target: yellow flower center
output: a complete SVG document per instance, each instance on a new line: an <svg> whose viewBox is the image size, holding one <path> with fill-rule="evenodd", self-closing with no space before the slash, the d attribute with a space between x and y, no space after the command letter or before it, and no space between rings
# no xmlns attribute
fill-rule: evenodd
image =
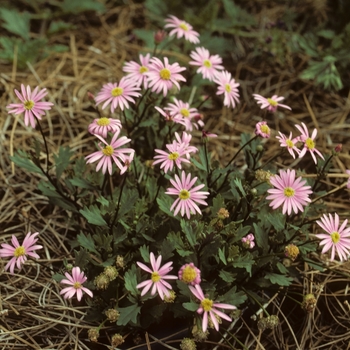
<svg viewBox="0 0 350 350"><path fill-rule="evenodd" d="M110 145L107 145L102 151L102 153L106 156L111 156L114 152L113 146L112 148Z"/></svg>
<svg viewBox="0 0 350 350"><path fill-rule="evenodd" d="M34 101L30 100L24 102L24 106L26 110L31 110L34 106L35 105Z"/></svg>
<svg viewBox="0 0 350 350"><path fill-rule="evenodd" d="M183 270L182 279L185 283L189 283L193 282L196 278L197 277L197 273L195 269L196 268L194 268L190 266L186 266Z"/></svg>
<svg viewBox="0 0 350 350"><path fill-rule="evenodd" d="M171 76L171 73L169 69L165 68L163 68L159 73L161 78L164 80L170 80Z"/></svg>
<svg viewBox="0 0 350 350"><path fill-rule="evenodd" d="M184 23L182 23L178 26L185 31L188 31L189 29L187 25Z"/></svg>
<svg viewBox="0 0 350 350"><path fill-rule="evenodd" d="M81 287L81 283L77 282L75 282L73 286L75 289L80 289Z"/></svg>
<svg viewBox="0 0 350 350"><path fill-rule="evenodd" d="M124 91L124 89L120 87L116 87L111 90L111 94L113 97L117 97L122 95Z"/></svg>
<svg viewBox="0 0 350 350"><path fill-rule="evenodd" d="M19 258L17 257L24 256L26 253L25 248L22 246L17 247L14 251L14 257Z"/></svg>
<svg viewBox="0 0 350 350"><path fill-rule="evenodd" d="M190 113L188 109L184 108L180 110L181 115L186 118L187 117L189 117Z"/></svg>
<svg viewBox="0 0 350 350"><path fill-rule="evenodd" d="M149 69L147 67L143 66L142 65L139 69L139 72L142 74L149 71Z"/></svg>
<svg viewBox="0 0 350 350"><path fill-rule="evenodd" d="M188 190L182 189L184 190L181 190L179 194L179 198L182 200L188 200L186 199L190 198L190 192Z"/></svg>
<svg viewBox="0 0 350 350"><path fill-rule="evenodd" d="M225 84L225 91L228 93L232 92L231 91L231 86L229 84Z"/></svg>
<svg viewBox="0 0 350 350"><path fill-rule="evenodd" d="M293 148L294 147L294 143L289 139L287 139L286 142L287 147L289 148Z"/></svg>
<svg viewBox="0 0 350 350"><path fill-rule="evenodd" d="M203 307L204 311L211 311L213 303L213 301L209 299L206 298L201 301L201 306Z"/></svg>
<svg viewBox="0 0 350 350"><path fill-rule="evenodd" d="M174 161L179 157L179 153L175 152L173 152L168 155L168 159Z"/></svg>
<svg viewBox="0 0 350 350"><path fill-rule="evenodd" d="M267 98L267 100L271 106L275 107L278 106L278 102L270 98Z"/></svg>
<svg viewBox="0 0 350 350"><path fill-rule="evenodd" d="M305 141L305 144L308 149L311 150L315 148L315 143L311 138L307 138Z"/></svg>
<svg viewBox="0 0 350 350"><path fill-rule="evenodd" d="M340 241L340 234L336 231L334 232L332 232L331 235L332 242L336 244Z"/></svg>
<svg viewBox="0 0 350 350"><path fill-rule="evenodd" d="M262 133L267 134L269 135L270 133L270 128L266 125L261 125L260 129Z"/></svg>
<svg viewBox="0 0 350 350"><path fill-rule="evenodd" d="M290 197L294 196L295 192L295 190L294 189L290 187L286 187L284 190L284 194L286 197Z"/></svg>
<svg viewBox="0 0 350 350"><path fill-rule="evenodd" d="M110 122L109 118L103 117L99 119L98 118L97 124L100 126L107 126L111 123Z"/></svg>
<svg viewBox="0 0 350 350"><path fill-rule="evenodd" d="M151 276L151 280L154 282L158 282L161 278L161 277L158 272L152 272Z"/></svg>
<svg viewBox="0 0 350 350"><path fill-rule="evenodd" d="M212 66L212 62L211 64L210 60L206 59L203 61L203 65L208 68L211 68Z"/></svg>

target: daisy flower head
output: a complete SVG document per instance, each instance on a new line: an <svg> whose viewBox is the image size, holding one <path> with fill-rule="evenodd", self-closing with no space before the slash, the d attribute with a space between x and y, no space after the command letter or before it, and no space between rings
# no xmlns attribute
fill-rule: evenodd
<svg viewBox="0 0 350 350"><path fill-rule="evenodd" d="M209 316L217 332L219 329L219 323L216 317L217 316L230 322L233 320L219 309L224 309L233 310L238 309L234 306L229 304L217 303L210 299L205 297L202 289L198 283L194 286L188 286L193 295L200 301L200 305L197 311L198 314L203 314L202 327L203 332L206 332L208 325L208 316Z"/></svg>
<svg viewBox="0 0 350 350"><path fill-rule="evenodd" d="M179 148L183 149L186 154L186 155L189 160L191 152L192 153L196 153L198 150L198 148L190 145L190 142L192 138L192 135L185 132L182 133L181 138L180 135L176 132L175 131L175 136L176 140L173 141L173 144L176 144Z"/></svg>
<svg viewBox="0 0 350 350"><path fill-rule="evenodd" d="M350 245L350 228L346 226L348 222L347 218L340 226L339 218L338 214L334 213L334 219L330 213L327 218L327 215L325 214L318 220L316 222L323 230L327 232L326 234L316 234L315 236L321 240L320 245L323 245L322 254L331 249L331 260L333 261L335 257L335 251L341 260L339 261L347 260L349 255Z"/></svg>
<svg viewBox="0 0 350 350"><path fill-rule="evenodd" d="M317 150L316 147L315 139L317 135L317 131L316 127L313 131L311 136L309 136L309 132L305 124L301 122L302 126L298 125L294 125L300 132L301 134L298 139L304 143L304 147L299 154L299 158L301 158L305 155L307 151L309 151L315 163L316 164L317 164L317 160L315 154L315 153L319 155L323 160L324 158L320 151Z"/></svg>
<svg viewBox="0 0 350 350"><path fill-rule="evenodd" d="M151 57L149 53L144 56L140 54L139 57L140 64L134 61L131 61L124 64L123 71L129 74L125 77L134 81L136 86L139 87L143 84L144 88L147 89L148 85L148 78L146 74L149 70L150 57Z"/></svg>
<svg viewBox="0 0 350 350"><path fill-rule="evenodd" d="M256 124L255 134L258 136L260 136L263 138L270 138L270 135L271 131L266 121L261 121Z"/></svg>
<svg viewBox="0 0 350 350"><path fill-rule="evenodd" d="M294 152L296 152L299 156L300 151L295 145L298 141L299 143L299 139L298 137L294 138L292 138L292 133L291 131L289 137L280 132L279 131L280 136L276 136L277 139L279 140L280 144L281 147L285 147L295 160L295 156Z"/></svg>
<svg viewBox="0 0 350 350"><path fill-rule="evenodd" d="M153 92L159 93L163 90L163 95L166 96L168 92L174 85L180 90L179 80L184 82L187 80L179 73L187 69L184 67L182 67L177 63L170 64L168 58L164 56L164 64L158 57L154 57L150 60L149 71L145 73L148 77L148 83Z"/></svg>
<svg viewBox="0 0 350 350"><path fill-rule="evenodd" d="M102 109L111 104L111 112L113 113L115 109L119 106L122 111L125 108L129 109L129 102L135 103L134 97L138 97L142 94L136 91L141 90L136 84L134 80L124 77L117 83L109 83L105 84L95 98L96 106L103 102Z"/></svg>
<svg viewBox="0 0 350 350"><path fill-rule="evenodd" d="M112 160L122 172L125 166L119 161L125 162L127 154L131 155L130 154L136 152L130 148L119 148L122 146L131 141L132 140L124 136L123 136L118 139L121 130L117 130L113 136L111 142L109 143L99 135L94 135L101 141L98 145L100 150L89 155L85 157L87 163L93 163L99 160L96 169L98 172L102 167L102 172L104 175L108 169L109 174L112 175Z"/></svg>
<svg viewBox="0 0 350 350"><path fill-rule="evenodd" d="M60 291L60 295L64 295L64 299L71 299L76 293L78 301L82 300L83 292L84 292L90 296L91 297L93 297L93 293L87 288L82 286L84 285L83 284L87 279L83 271L81 271L79 267L74 267L72 268L72 272L71 276L68 272L65 272L65 279L62 279L60 283L68 285L69 286L65 288Z"/></svg>
<svg viewBox="0 0 350 350"><path fill-rule="evenodd" d="M193 27L188 23L184 21L179 19L173 15L169 15L169 18L165 19L166 24L163 28L174 28L169 32L169 36L171 36L176 35L177 39L179 39L183 37L188 41L192 43L196 44L200 42L199 38L199 33L193 30Z"/></svg>
<svg viewBox="0 0 350 350"><path fill-rule="evenodd" d="M199 114L197 109L193 107L191 108L189 103L174 98L173 101L175 103L168 103L167 107L164 108L164 110L168 111L169 114L173 116L174 120L175 122L175 120L184 125L186 129L186 131L192 131L194 125L198 130L198 125L202 125L196 121L196 116Z"/></svg>
<svg viewBox="0 0 350 350"><path fill-rule="evenodd" d="M221 72L217 72L214 81L218 86L216 95L217 94L218 95L224 94L224 104L225 106L235 108L237 102L238 104L239 102L239 93L238 89L239 83L236 83L235 79L232 78L231 73L230 73L226 71L219 71Z"/></svg>
<svg viewBox="0 0 350 350"><path fill-rule="evenodd" d="M35 129L36 123L36 118L41 121L41 116L45 114L45 110L50 110L54 103L48 102L41 102L40 100L46 96L47 94L46 88L39 90L38 85L32 92L30 86L25 86L21 83L21 92L15 89L14 92L22 103L15 103L7 105L6 108L10 109L8 113L17 115L24 112L24 121L26 126L30 126Z"/></svg>
<svg viewBox="0 0 350 350"><path fill-rule="evenodd" d="M191 263L183 265L180 269L178 273L179 280L187 284L193 285L200 284L201 280L201 272L191 261Z"/></svg>
<svg viewBox="0 0 350 350"><path fill-rule="evenodd" d="M172 290L171 285L165 280L174 279L179 279L174 275L167 275L173 268L172 266L173 262L169 262L161 267L162 256L160 254L157 259L151 251L150 256L151 268L140 262L136 262L138 266L145 271L151 274L151 278L138 284L136 287L139 288L143 288L141 296L145 295L151 288L151 295L153 296L157 292L163 301L165 296L170 297L169 291Z"/></svg>
<svg viewBox="0 0 350 350"><path fill-rule="evenodd" d="M174 195L178 197L171 206L170 211L174 210L174 217L180 212L182 216L186 215L189 220L192 213L202 214L197 204L201 204L207 206L208 204L204 201L210 193L208 192L202 191L198 191L206 185L203 184L193 187L198 177L191 178L191 174L186 175L184 171L181 172L181 178L177 175L175 175L175 179L170 179L171 184L175 187L171 188L168 188L165 194Z"/></svg>
<svg viewBox="0 0 350 350"><path fill-rule="evenodd" d="M213 81L217 72L224 69L224 66L222 66L222 58L218 55L210 55L209 51L202 47L198 47L189 54L192 59L189 63L190 65L199 66L196 73L201 73L204 78Z"/></svg>
<svg viewBox="0 0 350 350"><path fill-rule="evenodd" d="M38 238L36 238L39 234L39 232L33 233L29 232L25 237L21 246L18 240L15 235L12 235L11 241L12 245L5 243L1 243L0 256L2 258L12 257L5 267L5 272L9 269L11 274L14 274L14 270L15 266L20 270L22 266L25 262L27 260L27 256L37 259L39 259L39 255L34 251L43 248L41 245L36 245Z"/></svg>
<svg viewBox="0 0 350 350"><path fill-rule="evenodd" d="M309 196L312 192L311 187L306 185L306 180L301 179L303 177L295 178L296 174L295 170L286 169L286 171L280 170L280 175L275 175L270 177L270 184L275 187L266 191L270 194L266 198L267 200L271 200L270 206L275 209L283 205L282 212L284 215L286 211L289 216L293 210L296 215L299 211L303 212L303 206L306 206L311 200Z"/></svg>
<svg viewBox="0 0 350 350"><path fill-rule="evenodd" d="M154 160L153 165L161 163L160 168L167 174L168 170L172 171L175 164L180 170L182 168L181 163L191 163L187 158L187 153L185 149L186 145L182 146L175 143L171 144L167 144L166 147L168 149L169 153L165 151L159 149L155 149L155 151L159 155L154 156Z"/></svg>
<svg viewBox="0 0 350 350"><path fill-rule="evenodd" d="M122 128L121 120L104 117L100 117L102 118L97 118L88 126L88 130L91 134L96 135L98 135L104 138L107 138L108 132L110 132L114 133Z"/></svg>
<svg viewBox="0 0 350 350"><path fill-rule="evenodd" d="M271 112L275 112L279 106L290 110L292 109L288 106L283 104L281 104L278 102L284 100L284 97L280 97L276 95L274 95L270 98L266 98L258 94L253 94L254 99L256 100L259 105L260 103L260 108L263 109L267 108L267 110Z"/></svg>

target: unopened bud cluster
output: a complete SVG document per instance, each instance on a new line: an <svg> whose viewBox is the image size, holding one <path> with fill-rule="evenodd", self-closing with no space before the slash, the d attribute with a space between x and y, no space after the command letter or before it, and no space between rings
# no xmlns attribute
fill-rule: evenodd
<svg viewBox="0 0 350 350"><path fill-rule="evenodd" d="M259 330L263 331L266 329L272 329L278 326L279 324L279 319L277 315L272 315L270 316L261 318L258 322L258 326Z"/></svg>

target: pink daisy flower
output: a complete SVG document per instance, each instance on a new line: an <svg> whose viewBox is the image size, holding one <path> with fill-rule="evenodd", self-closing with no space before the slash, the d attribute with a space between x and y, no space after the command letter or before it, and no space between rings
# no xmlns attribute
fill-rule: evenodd
<svg viewBox="0 0 350 350"><path fill-rule="evenodd" d="M326 252L331 249L331 260L335 260L334 259L336 251L341 261L347 260L349 255L350 245L350 228L346 227L348 220L344 220L344 221L339 228L339 217L337 213L334 213L334 219L330 213L328 217L325 213L320 219L315 222L328 234L316 234L315 236L321 240L320 245L323 245L322 254Z"/></svg>
<svg viewBox="0 0 350 350"><path fill-rule="evenodd" d="M137 91L141 89L135 85L135 81L124 77L117 83L109 83L105 84L95 98L96 106L103 102L102 109L111 104L111 112L113 113L115 109L119 106L122 111L125 108L129 108L129 102L135 103L134 97L139 97L141 94Z"/></svg>
<svg viewBox="0 0 350 350"><path fill-rule="evenodd" d="M102 167L102 173L105 174L107 169L111 176L112 174L112 159L121 171L123 171L124 167L119 160L119 159L124 163L126 159L126 154L130 154L136 152L130 148L119 148L122 146L131 141L132 140L124 136L118 138L120 131L121 130L117 130L112 139L110 143L109 143L100 136L98 135L94 135L103 142L98 144L100 151L95 152L85 157L87 163L91 163L95 162L99 160L95 171L99 171Z"/></svg>
<svg viewBox="0 0 350 350"><path fill-rule="evenodd" d="M292 138L292 133L291 131L289 137L280 132L279 131L280 136L276 136L277 139L279 140L280 144L281 147L285 147L295 160L295 156L294 152L295 152L299 155L300 154L300 150L294 145L299 141L299 138L298 137L294 138Z"/></svg>
<svg viewBox="0 0 350 350"><path fill-rule="evenodd" d="M202 289L198 283L194 286L189 286L190 290L196 298L200 301L200 305L197 311L198 314L203 314L202 327L203 332L206 332L208 327L208 317L209 315L216 331L220 330L219 329L219 323L216 317L216 315L223 319L224 319L230 322L233 320L223 312L218 310L218 308L223 309L233 310L238 309L234 306L229 304L217 303L210 299L205 297Z"/></svg>
<svg viewBox="0 0 350 350"><path fill-rule="evenodd" d="M281 104L278 102L284 100L284 97L279 97L276 95L274 95L270 98L266 98L258 94L253 94L254 98L257 102L257 103L261 105L260 108L262 109L266 108L271 112L275 112L279 106L290 110L292 109L288 106L283 104Z"/></svg>
<svg viewBox="0 0 350 350"><path fill-rule="evenodd" d="M5 265L5 272L9 269L11 274L14 274L14 270L15 266L20 270L22 266L25 262L27 260L27 256L38 259L40 258L38 254L34 251L43 248L41 245L36 245L38 238L35 237L39 235L39 232L33 233L29 232L25 237L21 246L15 235L12 235L11 241L12 245L5 243L1 244L0 257L4 258L7 257L11 257L10 261Z"/></svg>
<svg viewBox="0 0 350 350"><path fill-rule="evenodd" d="M42 89L39 92L39 87L36 87L32 93L30 86L25 87L22 83L21 85L21 94L17 89L13 90L21 102L7 105L6 108L11 109L8 113L17 115L24 112L24 120L26 127L30 124L33 129L36 125L36 118L41 121L41 116L45 114L44 110L50 110L54 103L48 102L40 102L41 99L47 95L46 88Z"/></svg>
<svg viewBox="0 0 350 350"><path fill-rule="evenodd" d="M174 119L178 120L182 120L181 124L185 125L186 131L192 131L193 129L193 124L198 130L198 125L204 125L203 121L197 122L196 123L195 117L199 114L197 109L195 108L191 108L189 104L189 103L178 100L175 97L173 100L174 103L168 103L167 107L164 108L164 110L168 111L169 114L173 116Z"/></svg>
<svg viewBox="0 0 350 350"><path fill-rule="evenodd" d="M254 239L255 241L255 238L253 234L251 233L250 232L247 236L242 238L241 240L243 244L245 247L250 249L254 248L255 244Z"/></svg>
<svg viewBox="0 0 350 350"><path fill-rule="evenodd" d="M261 121L256 124L255 134L264 138L270 138L270 134L271 132L269 126L268 126L266 121Z"/></svg>
<svg viewBox="0 0 350 350"><path fill-rule="evenodd" d="M149 70L150 59L150 55L149 53L144 56L140 54L139 56L140 64L134 61L126 62L123 68L123 71L129 73L126 77L128 79L132 79L135 83L136 86L139 87L143 84L144 88L147 89L148 85L148 78L146 74Z"/></svg>
<svg viewBox="0 0 350 350"><path fill-rule="evenodd" d="M202 137L205 141L206 140L210 138L214 138L219 136L218 135L213 133L211 133L208 131L203 129L202 132Z"/></svg>
<svg viewBox="0 0 350 350"><path fill-rule="evenodd" d="M164 28L174 28L170 31L169 36L171 36L176 35L177 39L184 37L185 39L186 40L190 42L195 44L199 43L199 33L193 30L193 27L188 23L179 19L173 15L169 15L169 19L165 19L166 24Z"/></svg>
<svg viewBox="0 0 350 350"><path fill-rule="evenodd" d="M316 144L315 141L314 141L317 135L317 129L314 129L310 138L308 130L304 123L301 123L302 125L303 126L297 125L294 126L301 132L301 135L299 136L299 140L303 142L304 142L304 147L299 154L299 158L301 158L305 155L307 151L309 151L315 163L316 164L317 164L317 160L315 154L315 153L319 155L323 160L324 158L320 151L319 151L315 148Z"/></svg>
<svg viewBox="0 0 350 350"><path fill-rule="evenodd" d="M104 117L101 118L98 118L93 121L88 127L88 131L92 134L94 135L98 135L104 138L107 138L108 132L110 132L114 133L122 128L121 120Z"/></svg>
<svg viewBox="0 0 350 350"><path fill-rule="evenodd" d="M200 284L201 280L201 272L191 261L191 263L183 265L180 269L178 273L179 280L187 284L193 285Z"/></svg>
<svg viewBox="0 0 350 350"><path fill-rule="evenodd" d="M161 163L160 168L164 170L167 174L168 170L172 171L175 164L180 170L182 168L181 163L190 163L186 156L186 151L185 149L186 145L182 146L177 144L178 143L168 144L166 146L167 150L168 148L169 153L159 149L155 149L155 152L159 154L159 155L154 156L154 160L153 165Z"/></svg>
<svg viewBox="0 0 350 350"><path fill-rule="evenodd" d="M189 220L191 213L195 213L202 214L201 211L196 203L204 205L209 205L204 201L210 193L208 192L202 191L198 191L206 185L203 184L193 187L198 177L191 178L191 174L186 175L182 170L181 179L176 174L174 179L169 179L174 188L168 188L166 194L178 196L178 197L172 205L170 209L171 211L174 210L174 217L180 212L182 216L186 215Z"/></svg>
<svg viewBox="0 0 350 350"><path fill-rule="evenodd" d="M225 106L235 108L237 102L238 104L239 102L239 93L238 89L239 83L236 83L235 79L232 78L230 73L226 71L222 71L217 73L215 78L214 81L218 85L217 92L216 94L219 95L224 94L224 104Z"/></svg>
<svg viewBox="0 0 350 350"><path fill-rule="evenodd" d="M192 153L196 153L198 150L198 148L194 146L191 146L190 144L192 137L192 135L185 132L182 133L181 138L180 135L176 132L175 131L175 136L176 140L173 141L173 144L177 144L179 148L182 148L186 154L187 158L190 159L191 152Z"/></svg>
<svg viewBox="0 0 350 350"><path fill-rule="evenodd" d="M179 73L187 69L184 67L180 67L178 63L169 64L169 61L167 57L164 57L164 63L159 59L157 57L153 57L150 61L150 66L149 64L150 72L145 73L148 77L149 87L152 88L152 92L160 93L162 90L165 97L168 91L172 88L174 84L180 91L179 81L186 81L186 79Z"/></svg>
<svg viewBox="0 0 350 350"><path fill-rule="evenodd" d="M62 279L60 283L70 286L65 288L60 291L60 295L64 294L64 299L71 299L75 294L77 295L77 299L79 302L82 298L83 294L83 291L91 297L93 297L93 293L87 288L82 285L87 279L83 271L81 271L79 267L73 267L72 270L72 275L71 275L67 272L65 272L66 279Z"/></svg>
<svg viewBox="0 0 350 350"><path fill-rule="evenodd" d="M191 52L190 57L194 60L189 62L190 65L199 66L196 73L201 73L203 77L212 81L213 81L217 72L224 69L224 66L222 66L222 58L218 55L210 55L209 51L202 47L197 47L196 50Z"/></svg>
<svg viewBox="0 0 350 350"><path fill-rule="evenodd" d="M143 288L140 296L144 296L150 289L152 286L151 295L155 295L156 290L163 301L164 299L164 295L168 297L170 296L169 290L173 290L171 286L166 280L173 279L177 279L177 276L167 274L174 268L171 266L174 262L169 262L161 267L162 256L160 254L156 260L153 253L151 251L150 255L150 259L152 270L141 262L137 262L137 265L142 269L151 274L151 279L144 281L140 283L135 287L139 288Z"/></svg>
<svg viewBox="0 0 350 350"><path fill-rule="evenodd" d="M302 179L302 177L295 179L296 174L295 170L286 169L287 171L280 170L280 176L276 175L270 177L270 183L276 188L270 189L267 191L270 195L265 198L271 201L270 206L275 209L283 205L282 213L284 214L287 212L289 216L293 210L296 215L299 211L303 212L303 206L307 205L307 203L311 201L308 194L312 194L311 186L305 185L306 181Z"/></svg>

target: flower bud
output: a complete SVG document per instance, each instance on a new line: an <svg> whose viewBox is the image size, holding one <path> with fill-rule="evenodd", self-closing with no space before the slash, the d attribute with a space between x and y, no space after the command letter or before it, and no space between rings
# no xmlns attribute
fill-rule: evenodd
<svg viewBox="0 0 350 350"><path fill-rule="evenodd" d="M98 341L99 333L99 329L97 328L92 328L88 330L88 336L89 340L93 342L97 342Z"/></svg>
<svg viewBox="0 0 350 350"><path fill-rule="evenodd" d="M195 343L193 339L188 338L184 338L181 342L180 347L182 350L196 350L197 348Z"/></svg>
<svg viewBox="0 0 350 350"><path fill-rule="evenodd" d="M109 286L110 280L105 274L102 273L95 277L94 284L96 285L97 289L105 290Z"/></svg>
<svg viewBox="0 0 350 350"><path fill-rule="evenodd" d="M111 343L112 347L117 347L123 343L124 343L124 339L122 335L120 334L115 334L112 336Z"/></svg>
<svg viewBox="0 0 350 350"><path fill-rule="evenodd" d="M109 278L110 282L111 281L115 280L119 273L118 273L117 269L113 266L108 266L106 267L105 268L103 273Z"/></svg>
<svg viewBox="0 0 350 350"><path fill-rule="evenodd" d="M120 315L119 311L118 311L115 309L109 309L105 311L105 314L107 318L110 322L116 322L118 319Z"/></svg>

